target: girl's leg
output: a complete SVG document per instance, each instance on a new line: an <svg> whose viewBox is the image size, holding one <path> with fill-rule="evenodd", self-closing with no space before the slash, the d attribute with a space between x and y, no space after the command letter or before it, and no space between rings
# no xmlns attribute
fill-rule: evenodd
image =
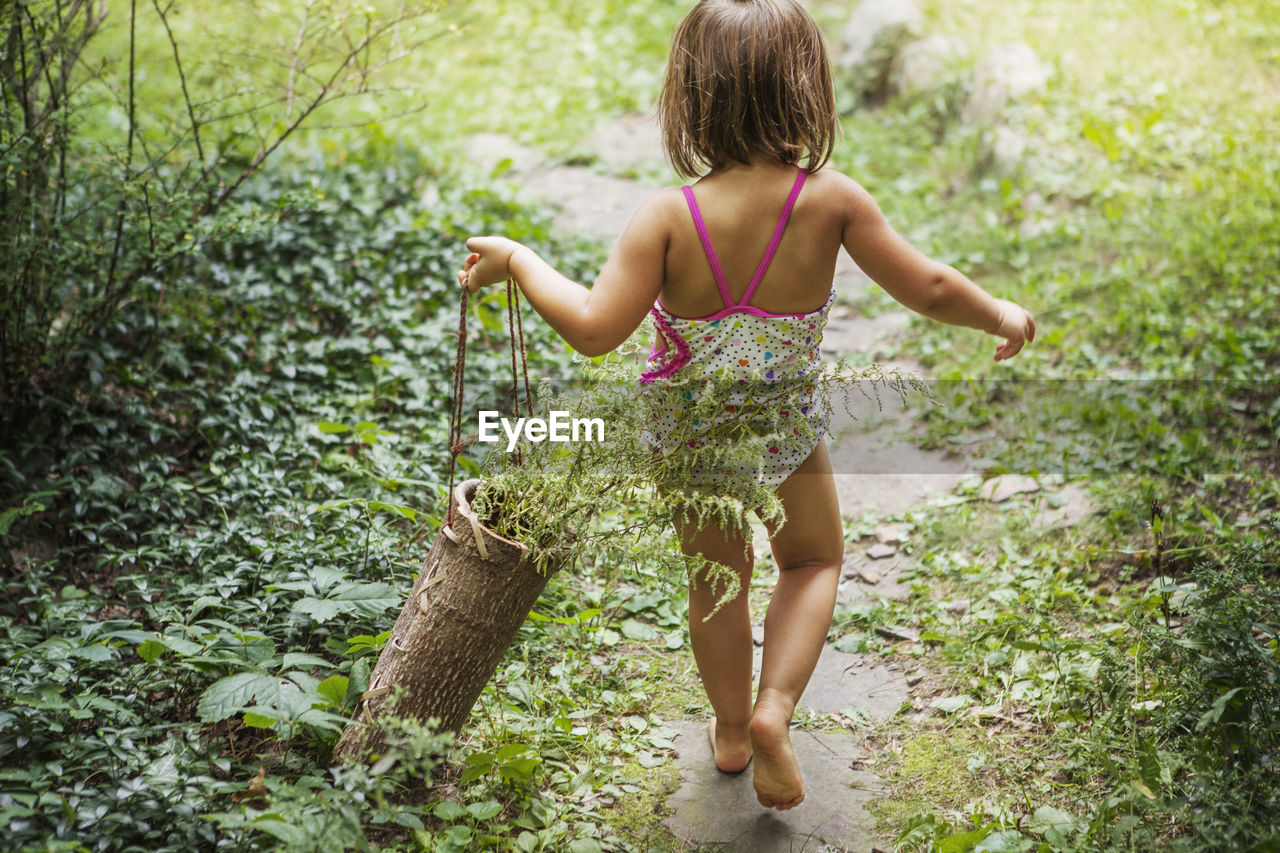
<svg viewBox="0 0 1280 853"><path fill-rule="evenodd" d="M752 718L752 645L748 604L748 589L753 561L749 541L729 536L713 524L700 528L677 523L676 528L685 554L698 555L731 567L737 576L738 594L709 620L703 621L713 609L723 589L700 577L690 579L689 624L691 645L702 681L715 714L711 729L717 768L727 772L736 772L745 768L752 755L748 726Z"/></svg>
<svg viewBox="0 0 1280 853"><path fill-rule="evenodd" d="M764 628L764 645L759 690L749 728L756 759L754 783L759 801L768 808L789 809L804 800L803 785L789 735L789 726L797 703L806 686L825 643L835 605L843 554L843 529L825 441L777 490L786 510L787 523L771 537L772 550L780 574L767 611Z"/></svg>

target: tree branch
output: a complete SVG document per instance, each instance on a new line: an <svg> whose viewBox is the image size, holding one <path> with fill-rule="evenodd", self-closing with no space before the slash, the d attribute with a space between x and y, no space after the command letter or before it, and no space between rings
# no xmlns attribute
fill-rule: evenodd
<svg viewBox="0 0 1280 853"><path fill-rule="evenodd" d="M198 156L202 164L206 160L199 134L199 123L196 118L184 71L180 58L178 44L167 19L166 10L162 10L159 4L159 0L151 0L164 28L171 47L175 65L180 81L184 102L190 122L191 130Z"/></svg>
<svg viewBox="0 0 1280 853"><path fill-rule="evenodd" d="M110 291L115 275L123 237L127 199L127 187L131 176L135 127L135 105L136 21L136 8L137 0L130 0L130 11L128 105L128 125L125 170L122 195L117 208L115 236L107 274L104 283L104 293Z"/></svg>

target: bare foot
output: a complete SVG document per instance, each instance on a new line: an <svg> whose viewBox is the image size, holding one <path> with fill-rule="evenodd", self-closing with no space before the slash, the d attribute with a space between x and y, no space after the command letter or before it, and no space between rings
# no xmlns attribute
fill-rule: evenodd
<svg viewBox="0 0 1280 853"><path fill-rule="evenodd" d="M708 732L713 751L713 756L717 769L726 773L741 773L752 759L752 748L746 725L717 727L717 722L714 717L710 720Z"/></svg>
<svg viewBox="0 0 1280 853"><path fill-rule="evenodd" d="M765 699L757 702L748 730L756 761L753 776L753 782L759 802L765 807L786 810L799 805L804 799L803 781L789 734L790 716L779 706Z"/></svg>

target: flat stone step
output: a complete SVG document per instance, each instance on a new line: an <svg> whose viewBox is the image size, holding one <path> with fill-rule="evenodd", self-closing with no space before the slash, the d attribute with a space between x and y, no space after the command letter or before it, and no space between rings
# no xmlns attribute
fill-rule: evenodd
<svg viewBox="0 0 1280 853"><path fill-rule="evenodd" d="M800 701L801 706L818 713L841 713L851 717L850 712L865 714L869 720L879 722L891 718L910 697L905 673L881 664L873 663L867 655L842 653L827 644L823 650L807 687Z"/></svg>
<svg viewBox="0 0 1280 853"><path fill-rule="evenodd" d="M757 802L751 779L751 767L739 775L727 775L715 769L705 721L684 720L670 723L679 733L673 740L678 753L676 762L683 784L666 802L673 813L663 822L678 839L690 844L715 845L733 853L791 853L795 851L867 851L876 845L888 847L888 840L875 835L874 818L864 807L882 794L879 781L869 771L853 769L856 761L866 757L859 736L848 732L821 733L793 730L791 736L805 782L806 800L798 807L784 812L764 808Z"/></svg>

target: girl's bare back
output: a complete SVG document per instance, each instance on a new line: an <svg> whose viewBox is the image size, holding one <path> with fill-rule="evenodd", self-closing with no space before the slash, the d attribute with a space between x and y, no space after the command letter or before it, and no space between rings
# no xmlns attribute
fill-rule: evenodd
<svg viewBox="0 0 1280 853"><path fill-rule="evenodd" d="M796 176L795 166L773 163L736 167L712 173L692 186L734 300L741 298L762 256ZM750 304L776 314L807 313L821 308L829 294L841 237L840 221L832 215L825 194L829 192L827 176L821 172L810 175L798 197L773 260ZM708 316L724 306L685 203L677 190L669 190L673 221L669 225L661 303L674 314L689 317Z"/></svg>

